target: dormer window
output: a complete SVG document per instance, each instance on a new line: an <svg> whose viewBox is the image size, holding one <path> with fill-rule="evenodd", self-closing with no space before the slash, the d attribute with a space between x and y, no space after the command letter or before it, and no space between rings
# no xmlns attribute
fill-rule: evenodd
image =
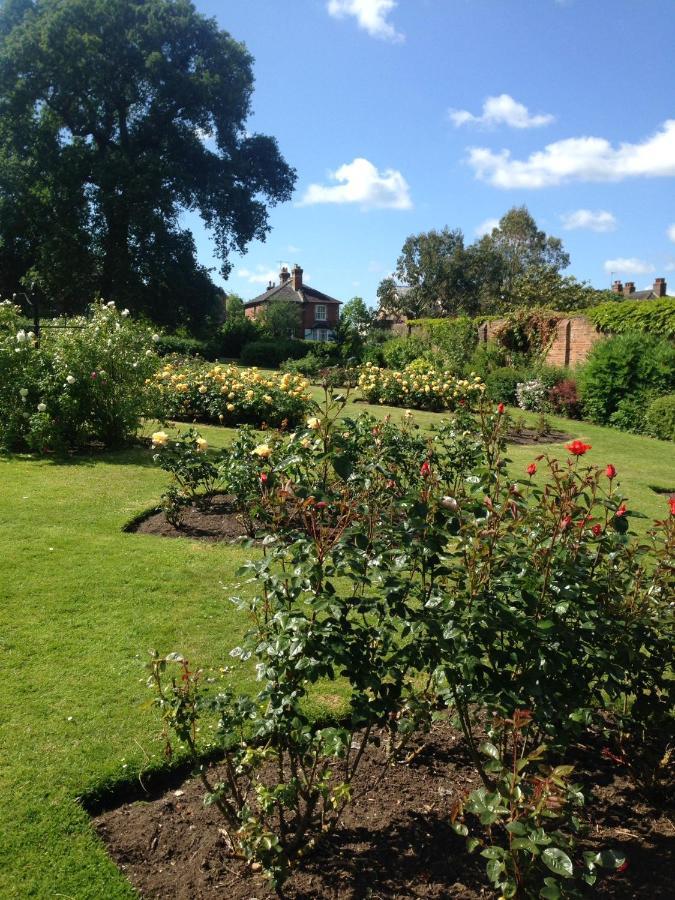
<svg viewBox="0 0 675 900"><path fill-rule="evenodd" d="M327 321L327 309L326 305L322 304L317 304L315 307L315 317L316 321Z"/></svg>

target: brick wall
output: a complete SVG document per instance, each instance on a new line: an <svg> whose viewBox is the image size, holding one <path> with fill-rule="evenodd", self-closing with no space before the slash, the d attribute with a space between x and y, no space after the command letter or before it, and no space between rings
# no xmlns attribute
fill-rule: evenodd
<svg viewBox="0 0 675 900"><path fill-rule="evenodd" d="M551 344L546 356L546 363L553 366L564 366L573 367L584 361L595 343L606 336L599 332L590 320L583 316L573 316L559 321ZM479 328L479 342L486 342L494 338L495 333L505 320L496 320L484 323Z"/></svg>

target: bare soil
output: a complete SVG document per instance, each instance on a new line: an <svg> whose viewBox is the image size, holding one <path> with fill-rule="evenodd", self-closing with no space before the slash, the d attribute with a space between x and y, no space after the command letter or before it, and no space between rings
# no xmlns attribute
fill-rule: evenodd
<svg viewBox="0 0 675 900"><path fill-rule="evenodd" d="M545 434L541 434L535 428L524 428L518 431L511 430L507 436L507 442L511 444L523 445L556 444L566 442L572 440L571 435L558 430L552 430Z"/></svg>
<svg viewBox="0 0 675 900"><path fill-rule="evenodd" d="M191 504L185 508L182 523L179 528L168 522L163 511L151 512L144 516L134 520L125 530L138 533L169 537L184 537L208 541L233 541L246 535L246 531L237 514L233 511L232 498L221 494L212 496L210 504L206 507Z"/></svg>
<svg viewBox="0 0 675 900"><path fill-rule="evenodd" d="M324 840L293 874L283 889L287 900L396 900L406 898L450 898L460 900L495 897L484 875L484 859L465 853L465 842L450 829L449 814L454 800L478 784L459 736L446 724L435 727L412 762L390 767L383 781L349 809L339 830ZM115 861L143 898L187 900L265 900L276 896L261 876L244 863L229 857L216 808L202 805L203 788L198 781L189 779L180 784L168 783L143 798L97 814L93 823ZM617 900L632 898L672 898L675 833L673 807L654 806L644 799L623 771L590 748L582 753L577 772L590 794L588 848L612 847L623 850L628 860L627 870L605 878L595 896ZM372 784L382 769L381 753L374 748L365 755L358 778L361 786Z"/></svg>

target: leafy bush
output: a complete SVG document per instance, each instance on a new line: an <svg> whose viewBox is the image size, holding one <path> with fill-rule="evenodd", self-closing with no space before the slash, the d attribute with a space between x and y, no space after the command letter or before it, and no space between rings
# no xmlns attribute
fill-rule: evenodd
<svg viewBox="0 0 675 900"><path fill-rule="evenodd" d="M433 359L437 361L442 368L451 370L455 374L465 374L471 367L471 358L478 344L478 328L474 319L464 316L454 318L436 319L422 319L409 321L409 325L418 327L426 338L432 349Z"/></svg>
<svg viewBox="0 0 675 900"><path fill-rule="evenodd" d="M309 378L315 378L324 366L323 361L318 357L312 354L308 354L299 359L287 360L282 363L280 367L281 371L295 374L299 374Z"/></svg>
<svg viewBox="0 0 675 900"><path fill-rule="evenodd" d="M518 383L516 387L516 397L518 406L522 409L540 412L544 411L546 405L547 393L546 388L540 379L535 379L526 382Z"/></svg>
<svg viewBox="0 0 675 900"><path fill-rule="evenodd" d="M216 332L211 341L211 354L213 358L223 357L230 358L239 358L244 346L255 341L260 335L259 329L252 320L241 315L226 320Z"/></svg>
<svg viewBox="0 0 675 900"><path fill-rule="evenodd" d="M187 357L202 356L200 357L209 358L211 348L207 342L193 337L166 334L161 336L156 345L157 353L162 356L175 355Z"/></svg>
<svg viewBox="0 0 675 900"><path fill-rule="evenodd" d="M470 364L471 369L475 370L485 380L489 374L495 370L506 367L508 362L506 350L500 345L493 341L489 341L478 346L471 357Z"/></svg>
<svg viewBox="0 0 675 900"><path fill-rule="evenodd" d="M582 404L578 394L576 381L572 379L566 379L549 389L548 396L549 405L554 413L574 419L580 419L582 414Z"/></svg>
<svg viewBox="0 0 675 900"><path fill-rule="evenodd" d="M400 370L404 368L410 363L422 356L429 347L428 342L418 336L412 335L408 337L396 337L386 342L382 347L382 351L385 364L388 368Z"/></svg>
<svg viewBox="0 0 675 900"><path fill-rule="evenodd" d="M401 371L382 369L367 364L361 368L358 384L363 395L368 402L426 410L454 409L461 405L475 406L484 389L481 379L475 375L468 379L457 379L448 371L436 370L421 360L412 363Z"/></svg>
<svg viewBox="0 0 675 900"><path fill-rule="evenodd" d="M507 314L505 321L496 328L495 340L508 351L534 358L541 357L547 349L552 339L561 316L557 313L550 310L519 308Z"/></svg>
<svg viewBox="0 0 675 900"><path fill-rule="evenodd" d="M564 755L596 717L609 735L634 735L640 749L644 733L672 739L672 564L675 547L675 509L654 527L651 547L627 537L632 513L620 491L615 467L597 468L580 461L591 448L579 440L570 443L567 461L539 457L520 478L504 477L505 416L483 404L475 418L463 409L428 436L415 429L412 415L399 427L368 415L342 420L343 399L327 405L292 434L268 434L258 446L250 432L230 461L239 465L241 502L257 510L262 552L245 567L252 590L233 600L252 622L249 635L231 655L257 670L259 688L253 696L223 689L218 674L193 668L180 654L153 655L149 676L168 736L188 748L233 849L259 864L277 886L322 835L336 828L353 796L353 783L367 747L379 743L384 764L396 758L410 736L447 708L462 728L466 751L484 786L463 805L485 828L475 840L490 863L487 876L508 895L537 888L541 897L571 895L570 865L591 884L598 866L619 861L576 853L572 808L580 799ZM346 685L350 706L337 726L316 726L306 702L311 689L341 679ZM199 755L216 741L223 754L223 777L217 784ZM538 770L544 740L557 758L555 769ZM502 726L526 711L526 721L509 736ZM466 834L461 808L453 812L454 824ZM360 791L375 789L367 774ZM492 741L479 746L486 726Z"/></svg>
<svg viewBox="0 0 675 900"><path fill-rule="evenodd" d="M0 445L11 448L28 447L37 451L75 449L96 441L113 447L123 444L137 432L143 417L154 413L153 394L147 383L159 364L156 351L151 329L132 320L126 310L120 314L112 303L92 305L90 316L70 319L67 328L43 328L39 347L32 333L16 327L19 321L19 310L7 301L0 309Z"/></svg>
<svg viewBox="0 0 675 900"><path fill-rule="evenodd" d="M625 431L641 434L645 428L645 418L647 410L655 396L655 392L643 391L624 397L619 401L615 410L610 416L608 424Z"/></svg>
<svg viewBox="0 0 675 900"><path fill-rule="evenodd" d="M173 481L161 498L161 505L168 521L176 527L180 527L184 507L191 502L196 502L202 506L208 506L211 497L221 482L221 474L218 468L206 455L209 443L192 428L171 441L164 431L155 432L152 436L152 445L155 450L154 459L164 471L171 473Z"/></svg>
<svg viewBox="0 0 675 900"><path fill-rule="evenodd" d="M670 394L656 399L651 402L646 412L644 421L645 427L645 431L649 434L659 439L675 441L675 394Z"/></svg>
<svg viewBox="0 0 675 900"><path fill-rule="evenodd" d="M244 423L278 425L285 421L291 425L301 420L309 404L308 383L304 377L287 373L282 375L263 373L254 368L247 369L230 365L179 362L165 364L152 380L159 395L163 418L208 422L232 425Z"/></svg>
<svg viewBox="0 0 675 900"><path fill-rule="evenodd" d="M513 406L516 402L516 391L518 384L527 381L528 375L526 371L508 367L504 367L493 370L485 378L485 384L486 396L495 402L502 402Z"/></svg>
<svg viewBox="0 0 675 900"><path fill-rule="evenodd" d="M284 361L290 359L298 359L306 355L308 351L308 343L300 340L266 339L261 339L245 344L240 353L240 360L243 365L256 366L267 368L276 368Z"/></svg>
<svg viewBox="0 0 675 900"><path fill-rule="evenodd" d="M654 300L644 301L629 301L605 303L584 312L600 331L616 334L631 332L640 332L650 334L656 337L664 337L675 338L675 297L665 297Z"/></svg>
<svg viewBox="0 0 675 900"><path fill-rule="evenodd" d="M631 333L613 337L595 344L579 377L579 384L585 415L594 422L601 424L610 424L615 413L617 422L632 419L632 414L627 413L628 405L621 402L630 398L639 401L646 393L663 394L672 392L675 387L675 347L671 342L644 334Z"/></svg>

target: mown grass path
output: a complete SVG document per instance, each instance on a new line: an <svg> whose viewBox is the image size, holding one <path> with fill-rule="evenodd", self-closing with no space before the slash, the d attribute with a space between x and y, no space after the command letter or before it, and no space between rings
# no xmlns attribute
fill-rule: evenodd
<svg viewBox="0 0 675 900"><path fill-rule="evenodd" d="M156 715L149 710L144 667L148 649L179 650L200 664L223 664L246 626L228 599L236 570L249 553L243 548L122 533L122 527L132 516L155 503L165 483L165 475L153 466L150 450L136 450L62 462L18 456L0 459L0 804L0 898L115 898L135 895L108 857L75 798L92 789L133 775L161 757ZM652 517L666 515L666 500L649 487L675 488L675 456L672 445L566 420L553 420L555 425L593 444L588 462L615 464L630 506ZM540 448L512 447L513 474L521 473ZM222 446L231 433L224 429L203 428L212 446ZM415 414L422 428L440 418L433 414ZM400 417L402 411L376 407L374 414ZM369 407L350 403L346 413L355 414ZM564 454L564 448L551 446L551 453Z"/></svg>

